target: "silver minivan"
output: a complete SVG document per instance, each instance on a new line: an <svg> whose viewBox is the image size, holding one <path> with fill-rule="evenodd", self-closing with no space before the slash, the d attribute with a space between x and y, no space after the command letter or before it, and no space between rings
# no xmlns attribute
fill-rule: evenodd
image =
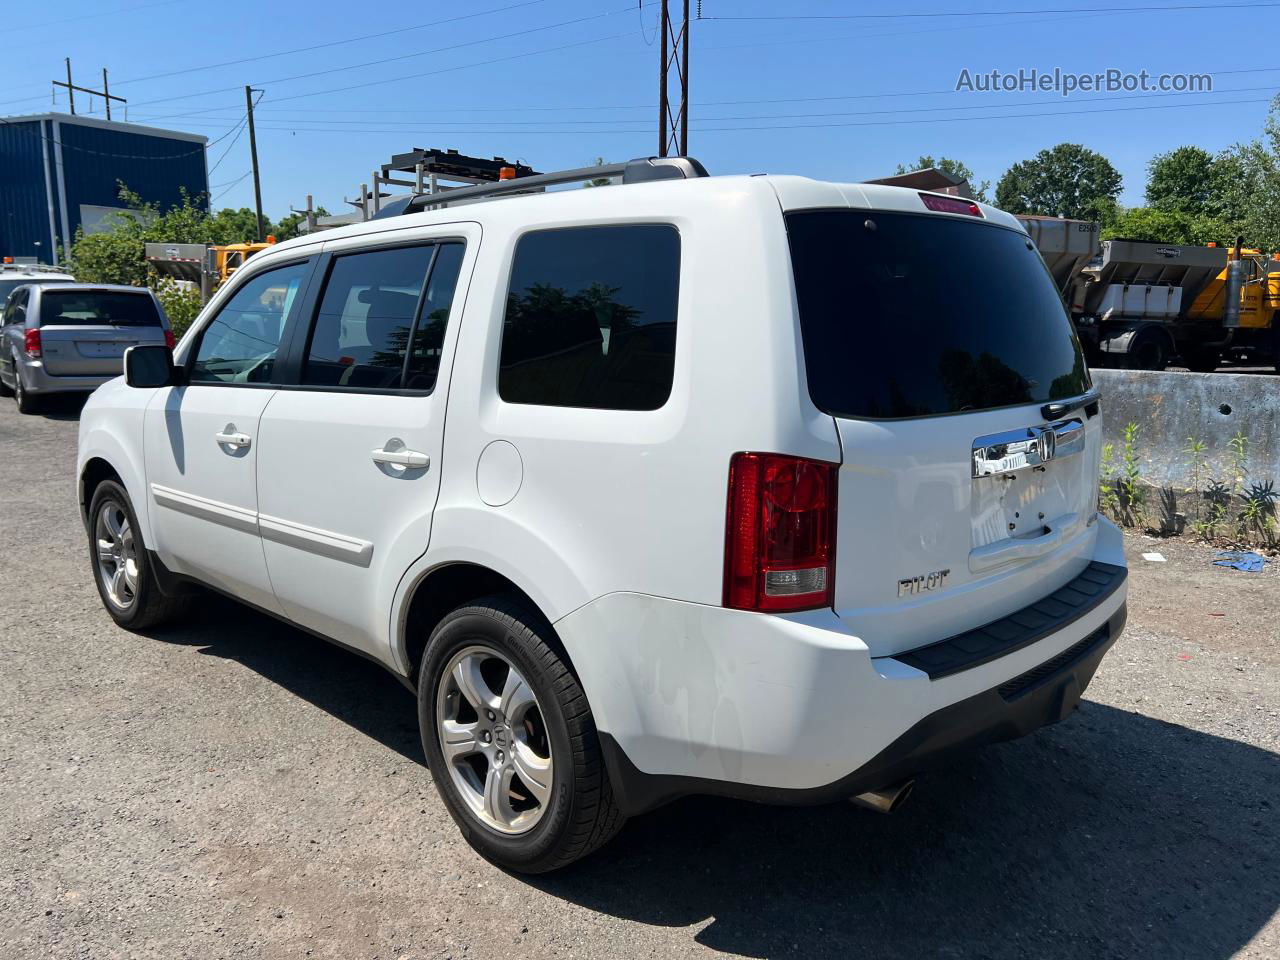
<svg viewBox="0 0 1280 960"><path fill-rule="evenodd" d="M0 394L14 396L21 413L33 413L41 398L53 393L86 392L121 374L124 351L136 344L174 344L174 338L162 306L152 292L145 287L61 283L49 284L32 283L12 290L5 306L0 334Z"/></svg>

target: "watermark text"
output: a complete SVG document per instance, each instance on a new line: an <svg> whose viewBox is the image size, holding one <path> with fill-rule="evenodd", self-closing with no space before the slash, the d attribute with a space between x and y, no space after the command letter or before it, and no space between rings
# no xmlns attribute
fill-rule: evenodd
<svg viewBox="0 0 1280 960"><path fill-rule="evenodd" d="M1145 70L1134 72L1114 68L1092 73L1076 73L1056 68L1049 70L1034 68L1021 68L1016 71L972 71L965 67L959 74L955 88L956 92L1027 92L1058 93L1065 98L1077 93L1187 93L1213 92L1213 78L1211 74L1173 73L1155 73Z"/></svg>

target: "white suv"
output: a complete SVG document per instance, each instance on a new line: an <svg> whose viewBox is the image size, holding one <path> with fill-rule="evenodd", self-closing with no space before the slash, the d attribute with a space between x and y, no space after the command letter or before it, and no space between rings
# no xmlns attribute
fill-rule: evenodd
<svg viewBox="0 0 1280 960"><path fill-rule="evenodd" d="M887 811L903 798L915 773L959 748L1022 735L1068 715L1124 624L1126 571L1119 531L1096 511L1102 420L1078 343L1042 260L1013 216L964 200L894 187L826 183L791 177L710 177L693 161L680 159L619 164L612 187L538 192L573 176L549 175L403 201L370 222L281 244L253 258L214 298L172 356L162 347L133 347L125 376L98 389L81 416L78 473L92 566L105 607L120 625L140 630L176 612L193 583L215 589L375 660L416 691L425 756L451 814L479 853L517 871L549 871L593 850L631 816L682 794L709 793L786 803L855 797Z"/></svg>

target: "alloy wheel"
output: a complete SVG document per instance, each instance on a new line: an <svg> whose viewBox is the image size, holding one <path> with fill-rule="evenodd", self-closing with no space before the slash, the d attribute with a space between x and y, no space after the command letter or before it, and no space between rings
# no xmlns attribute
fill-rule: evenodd
<svg viewBox="0 0 1280 960"><path fill-rule="evenodd" d="M439 682L436 697L437 730L440 746L451 780L470 812L485 825L504 834L525 834L540 821L549 804L553 782L553 758L543 714L532 688L510 659L489 646L472 645L457 653L449 662Z"/></svg>
<svg viewBox="0 0 1280 960"><path fill-rule="evenodd" d="M136 601L138 584L138 569L135 537L127 513L118 501L107 499L100 504L95 520L95 541L98 575L108 599L119 609L126 610Z"/></svg>

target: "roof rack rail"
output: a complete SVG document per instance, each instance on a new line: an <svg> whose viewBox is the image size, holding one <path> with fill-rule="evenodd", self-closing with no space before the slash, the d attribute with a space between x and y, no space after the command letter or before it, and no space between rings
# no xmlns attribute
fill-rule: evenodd
<svg viewBox="0 0 1280 960"><path fill-rule="evenodd" d="M704 166L695 159L687 157L636 158L623 163L594 166L522 177L428 194L412 194L396 198L384 204L371 219L381 219L443 207L461 201L481 200L505 195L540 192L547 187L604 178L620 177L623 185L663 180L700 178L710 176Z"/></svg>

